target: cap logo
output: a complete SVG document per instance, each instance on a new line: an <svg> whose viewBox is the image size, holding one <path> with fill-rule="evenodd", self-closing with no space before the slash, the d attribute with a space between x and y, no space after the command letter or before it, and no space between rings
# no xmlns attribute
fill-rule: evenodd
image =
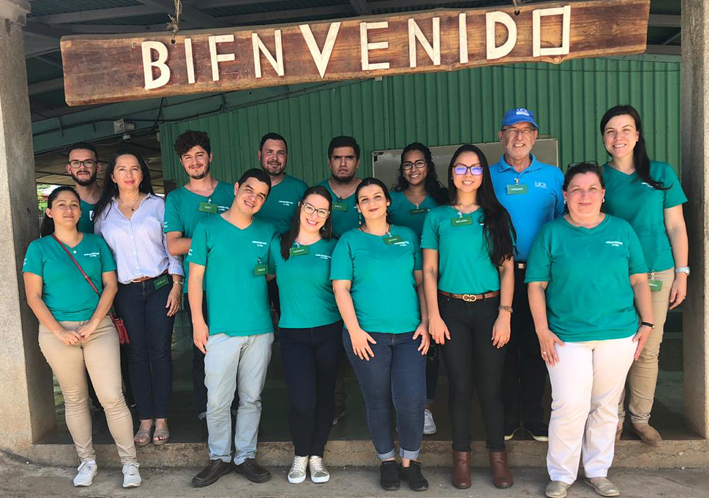
<svg viewBox="0 0 709 498"><path fill-rule="evenodd" d="M529 115L530 115L528 110L523 108L519 108L517 109L516 110L516 115L523 115L529 117Z"/></svg>

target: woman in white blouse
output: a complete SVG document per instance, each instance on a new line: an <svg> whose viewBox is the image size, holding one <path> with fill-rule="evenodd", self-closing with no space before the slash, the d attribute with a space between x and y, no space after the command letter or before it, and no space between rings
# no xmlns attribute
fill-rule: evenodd
<svg viewBox="0 0 709 498"><path fill-rule="evenodd" d="M119 288L114 303L118 315L124 319L130 341L127 348L129 377L141 425L135 436L136 445L143 446L152 442L157 445L166 443L170 439L167 421L172 390L172 369L171 346L174 317L180 307L183 278L182 263L168 252L163 229L165 204L163 199L154 194L147 165L141 156L129 150L120 150L110 164L105 175L102 194L94 210L95 233L103 236L114 255L117 265Z"/></svg>

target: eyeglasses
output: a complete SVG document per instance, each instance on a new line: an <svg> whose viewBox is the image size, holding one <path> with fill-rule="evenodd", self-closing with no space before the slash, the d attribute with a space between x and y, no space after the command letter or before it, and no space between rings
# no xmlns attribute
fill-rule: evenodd
<svg viewBox="0 0 709 498"><path fill-rule="evenodd" d="M82 161L74 160L69 162L70 167L73 169L78 169L83 166L88 169L88 168L92 168L96 166L98 163L98 161L92 160L88 160Z"/></svg>
<svg viewBox="0 0 709 498"><path fill-rule="evenodd" d="M478 176L483 174L483 167L475 165L469 166L462 164L456 164L453 168L453 172L457 175L461 176L465 175L470 170L470 174L474 176Z"/></svg>
<svg viewBox="0 0 709 498"><path fill-rule="evenodd" d="M534 131L536 131L535 128L527 127L520 129L510 128L506 128L502 130L502 131L514 136L518 136L521 135L525 137L529 137L533 135Z"/></svg>
<svg viewBox="0 0 709 498"><path fill-rule="evenodd" d="M412 162L409 161L402 163L402 169L405 170L411 170L414 166L418 169L422 169L426 167L426 162L423 160L419 160L415 162Z"/></svg>
<svg viewBox="0 0 709 498"><path fill-rule="evenodd" d="M302 207L303 211L307 214L317 213L317 217L325 219L330 215L330 211L326 209L317 209L313 206L307 203L303 203Z"/></svg>

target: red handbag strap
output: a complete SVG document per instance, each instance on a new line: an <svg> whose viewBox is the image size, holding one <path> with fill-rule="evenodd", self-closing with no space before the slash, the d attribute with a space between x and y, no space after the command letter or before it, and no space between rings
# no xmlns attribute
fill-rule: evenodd
<svg viewBox="0 0 709 498"><path fill-rule="evenodd" d="M100 296L101 294L88 276L84 271L78 262L64 244L57 238L55 234L51 234L54 239L66 253L71 259L82 274L85 279L96 293Z"/></svg>

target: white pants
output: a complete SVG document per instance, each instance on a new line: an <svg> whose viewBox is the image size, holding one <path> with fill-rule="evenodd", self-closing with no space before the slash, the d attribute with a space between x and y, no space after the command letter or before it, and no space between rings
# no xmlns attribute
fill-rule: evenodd
<svg viewBox="0 0 709 498"><path fill-rule="evenodd" d="M551 480L573 484L577 477L581 453L586 478L606 477L614 456L614 446L618 415L617 407L629 369L632 363L637 344L630 337L622 339L567 343L563 346L554 345L560 361L554 367L548 367L552 389L552 412L549 427L549 444L547 458L548 472Z"/></svg>

